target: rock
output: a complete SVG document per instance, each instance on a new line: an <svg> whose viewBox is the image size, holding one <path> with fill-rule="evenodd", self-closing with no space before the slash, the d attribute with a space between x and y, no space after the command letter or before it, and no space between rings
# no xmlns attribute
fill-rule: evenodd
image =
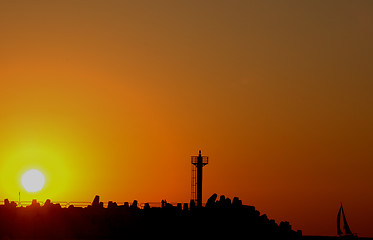
<svg viewBox="0 0 373 240"><path fill-rule="evenodd" d="M96 195L92 203L92 207L99 207L100 203L99 199L100 201L100 199L99 195Z"/></svg>
<svg viewBox="0 0 373 240"><path fill-rule="evenodd" d="M217 194L215 192L214 194L210 196L210 197L207 201L205 207L207 208L211 208L215 206L215 202L217 198Z"/></svg>

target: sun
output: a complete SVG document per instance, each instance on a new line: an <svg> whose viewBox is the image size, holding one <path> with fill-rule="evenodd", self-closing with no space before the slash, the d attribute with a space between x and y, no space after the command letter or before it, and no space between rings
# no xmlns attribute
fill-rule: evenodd
<svg viewBox="0 0 373 240"><path fill-rule="evenodd" d="M32 169L23 174L22 179L22 184L26 191L29 192L37 192L41 190L43 188L45 181L44 175L39 171L35 169Z"/></svg>

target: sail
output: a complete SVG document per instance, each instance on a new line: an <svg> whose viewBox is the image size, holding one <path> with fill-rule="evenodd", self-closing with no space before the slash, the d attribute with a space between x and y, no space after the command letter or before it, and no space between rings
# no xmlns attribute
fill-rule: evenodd
<svg viewBox="0 0 373 240"><path fill-rule="evenodd" d="M344 223L344 226L345 234L348 234L349 235L353 233L351 231L346 220L344 212L342 207L341 206L342 210L342 214Z"/></svg>
<svg viewBox="0 0 373 240"><path fill-rule="evenodd" d="M342 204L341 206L338 213L337 218L337 233L338 235L342 235L343 233L340 227L340 221L342 208Z"/></svg>

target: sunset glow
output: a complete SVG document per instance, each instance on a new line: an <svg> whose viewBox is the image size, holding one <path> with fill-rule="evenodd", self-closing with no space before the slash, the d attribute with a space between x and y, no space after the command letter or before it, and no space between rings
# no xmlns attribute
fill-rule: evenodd
<svg viewBox="0 0 373 240"><path fill-rule="evenodd" d="M335 235L336 215L342 201L348 215L349 224L362 236L373 236L372 220L373 216L373 66L373 1L259 1L217 1L213 0L195 1L130 1L111 0L69 1L1 1L0 7L0 201L7 198L11 201L51 200L65 202L90 202L95 195L100 195L102 201L159 202L164 198L169 202L189 203L191 194L191 169L190 156L198 154L198 149L209 158L209 164L203 170L203 202L214 193L231 197L238 196L246 205L252 205L278 222L286 220L308 235ZM45 177L32 187L23 183L23 175L32 168L40 171Z"/></svg>

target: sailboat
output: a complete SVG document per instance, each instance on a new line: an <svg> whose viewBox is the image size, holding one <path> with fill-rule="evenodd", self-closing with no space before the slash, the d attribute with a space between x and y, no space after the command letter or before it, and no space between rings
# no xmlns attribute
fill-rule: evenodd
<svg viewBox="0 0 373 240"><path fill-rule="evenodd" d="M356 233L352 233L346 219L343 208L342 203L338 213L337 218L337 233L339 237L346 239L356 239L358 238ZM341 215L342 214L343 221L343 225L344 233L341 229Z"/></svg>

